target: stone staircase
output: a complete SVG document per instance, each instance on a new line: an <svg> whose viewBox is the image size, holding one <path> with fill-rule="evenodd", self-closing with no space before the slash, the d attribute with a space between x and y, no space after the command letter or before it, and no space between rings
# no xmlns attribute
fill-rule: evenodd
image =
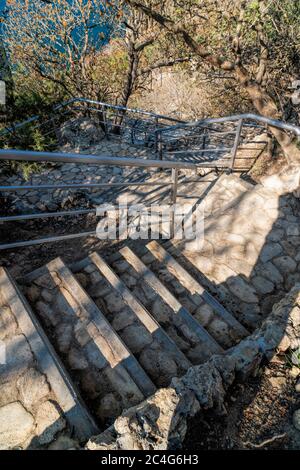
<svg viewBox="0 0 300 470"><path fill-rule="evenodd" d="M60 257L23 277L20 290L5 269L1 269L1 321L5 327L1 329L1 336L7 343L7 355L12 347L16 350L15 363L8 362L4 367L8 374L5 380L1 372L0 387L1 401L0 414L6 408L18 404L19 410L5 410L16 426L27 412L29 422L22 438L12 433L0 434L0 447L41 448L74 448L85 443L92 435L105 431L122 412L141 403L158 389L169 386L173 378L183 376L191 366L205 363L213 354L222 354L248 335L247 329L202 286L197 276L192 277L171 252L170 244L156 241L146 242L129 241L112 255L94 252L80 262L67 266ZM16 384L16 395L13 402L2 391L11 389L13 379ZM53 406L52 421L45 423L46 408ZM28 395L33 403L28 406ZM39 410L44 407L44 416Z"/></svg>
<svg viewBox="0 0 300 470"><path fill-rule="evenodd" d="M132 413L142 429L141 441L150 420L156 430L156 405L158 395L165 404L164 412L170 421L164 432L168 437L173 413L182 385L187 384L184 393L190 397L190 388L207 407L207 388L213 395L219 371L226 383L232 383L226 368L232 360L240 374L247 375L248 363L257 364L266 349L265 343L272 340L272 351L287 341L268 321L262 328L270 328L267 339L258 337L257 332L272 309L300 279L299 234L300 206L290 187L273 187L271 179L256 187L235 176L222 175L210 185L210 189L200 202L205 216L205 237L201 250L194 249L193 244L174 240L128 240L114 246L115 250L87 250L84 258L74 263L63 261L65 250L54 260L21 278L17 283L5 269L0 269L0 348L5 346L7 361L0 366L0 448L75 448L85 445L92 435L99 435L100 446L108 436L108 445L118 445L123 438L123 424L128 421L127 436L135 433L130 423ZM130 449L135 447L126 441L121 448ZM197 378L200 371L205 379L201 385ZM224 386L218 385L218 395L223 396ZM187 417L195 413L196 409L186 411ZM212 408L218 400L214 398L209 403ZM287 329L283 317L282 330ZM193 404L190 398L184 403Z"/></svg>

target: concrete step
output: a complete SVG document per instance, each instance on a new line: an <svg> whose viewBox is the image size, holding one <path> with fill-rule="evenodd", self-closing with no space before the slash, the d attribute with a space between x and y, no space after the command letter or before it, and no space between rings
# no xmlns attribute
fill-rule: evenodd
<svg viewBox="0 0 300 470"><path fill-rule="evenodd" d="M182 375L190 366L190 362L147 310L136 298L105 260L94 252L90 257L91 265L84 268L85 275L90 275L87 282L90 287L88 291L106 315L108 320L127 346L135 355L142 366L157 386L168 386L173 377Z"/></svg>
<svg viewBox="0 0 300 470"><path fill-rule="evenodd" d="M145 397L154 392L155 387L100 310L86 293L72 273L59 257L46 265L44 271L39 270L27 277L32 284L26 291L28 297L42 321L48 334L54 342L55 346L87 400L94 414L100 422L106 425L124 409L137 404Z"/></svg>
<svg viewBox="0 0 300 470"><path fill-rule="evenodd" d="M204 362L213 354L223 352L222 348L209 334L190 313L164 285L158 278L135 254L129 247L123 247L120 252L128 264L128 268L132 267L135 270L137 282L132 282L136 279L130 275L129 268L126 274L120 274L120 278L124 277L124 282L129 284L128 287L134 284L134 293L139 296L143 304L157 321L165 330L178 346L195 365ZM118 262L114 266L118 271Z"/></svg>
<svg viewBox="0 0 300 470"><path fill-rule="evenodd" d="M0 435L0 448L7 449L13 447L28 448L39 448L51 444L58 432L67 436L72 436L83 442L92 435L98 432L98 428L89 413L70 377L58 356L54 350L36 317L16 284L6 269L0 267L0 346L5 349L5 360L0 360L0 410L2 418L7 420L7 426L13 425L14 429L11 434L7 428L5 433Z"/></svg>
<svg viewBox="0 0 300 470"><path fill-rule="evenodd" d="M152 241L145 247L149 250L144 256L150 264L152 269L160 276L179 298L185 298L194 316L209 332L217 341L225 347L230 347L235 344L243 338L250 334L243 325L210 294L169 252L170 248L166 249L156 241ZM226 325L222 327L224 321Z"/></svg>

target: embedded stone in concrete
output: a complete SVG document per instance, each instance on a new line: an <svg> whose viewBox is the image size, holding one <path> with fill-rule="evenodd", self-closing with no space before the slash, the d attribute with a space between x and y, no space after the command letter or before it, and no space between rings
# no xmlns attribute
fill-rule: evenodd
<svg viewBox="0 0 300 470"><path fill-rule="evenodd" d="M276 257L280 255L283 251L283 250L280 244L278 243L267 243L263 248L260 254L260 257L263 263L267 262Z"/></svg>
<svg viewBox="0 0 300 470"><path fill-rule="evenodd" d="M19 392L19 396L21 401L26 408L30 410L31 408L35 406L44 398L50 393L50 389L45 376L33 368L31 368L26 371L24 375L19 378L17 382L17 387Z"/></svg>
<svg viewBox="0 0 300 470"><path fill-rule="evenodd" d="M289 256L283 256L276 258L272 261L278 269L283 275L295 272L295 271L297 267L297 263Z"/></svg>
<svg viewBox="0 0 300 470"><path fill-rule="evenodd" d="M256 276L252 278L252 282L257 291L262 294L266 294L270 293L274 290L275 286L272 282L261 276Z"/></svg>
<svg viewBox="0 0 300 470"><path fill-rule="evenodd" d="M236 277L231 277L227 279L227 284L231 292L235 295L241 300L248 303L258 303L259 300L252 286L245 281L239 276L234 276Z"/></svg>
<svg viewBox="0 0 300 470"><path fill-rule="evenodd" d="M0 450L7 450L15 448L15 447L22 448L22 444L26 441L33 432L34 428L34 418L24 407L20 402L13 402L0 408Z"/></svg>
<svg viewBox="0 0 300 470"><path fill-rule="evenodd" d="M11 337L16 333L18 326L13 315L12 314L10 310L7 306L0 306L0 340Z"/></svg>
<svg viewBox="0 0 300 470"><path fill-rule="evenodd" d="M133 353L138 353L146 346L152 343L153 339L151 335L143 326L139 325L131 325L124 329L123 334L122 332L122 337L126 344L130 344L130 348Z"/></svg>

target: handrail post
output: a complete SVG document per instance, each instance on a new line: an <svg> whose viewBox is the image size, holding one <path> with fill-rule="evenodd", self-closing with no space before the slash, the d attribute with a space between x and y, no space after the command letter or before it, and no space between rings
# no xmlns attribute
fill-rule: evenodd
<svg viewBox="0 0 300 470"><path fill-rule="evenodd" d="M175 208L177 200L178 182L178 171L177 167L175 170L173 167L171 176L172 180L171 195L171 215L170 238L174 238L175 232Z"/></svg>
<svg viewBox="0 0 300 470"><path fill-rule="evenodd" d="M158 136L158 154L159 160L163 160L163 138L162 131L159 131Z"/></svg>
<svg viewBox="0 0 300 470"><path fill-rule="evenodd" d="M103 106L101 107L102 111L103 120L105 135L108 140L109 137L108 126L107 121L106 108Z"/></svg>
<svg viewBox="0 0 300 470"><path fill-rule="evenodd" d="M158 119L156 116L155 121L155 154L158 155Z"/></svg>
<svg viewBox="0 0 300 470"><path fill-rule="evenodd" d="M205 152L204 151L206 147L206 140L207 136L207 132L204 128L203 134L202 147L201 157L202 159L205 155Z"/></svg>
<svg viewBox="0 0 300 470"><path fill-rule="evenodd" d="M231 158L231 162L230 167L231 173L234 169L234 167L238 149L240 143L240 139L243 125L243 119L240 119L238 122L235 139L232 151Z"/></svg>

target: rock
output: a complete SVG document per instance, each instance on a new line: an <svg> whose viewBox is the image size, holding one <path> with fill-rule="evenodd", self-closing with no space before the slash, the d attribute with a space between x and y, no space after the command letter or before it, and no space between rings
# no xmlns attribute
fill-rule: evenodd
<svg viewBox="0 0 300 470"><path fill-rule="evenodd" d="M65 355L68 351L70 347L72 341L73 333L73 328L72 324L64 322L58 324L55 331L56 335L56 339L59 350Z"/></svg>
<svg viewBox="0 0 300 470"><path fill-rule="evenodd" d="M299 431L300 431L300 409L299 409L295 411L293 415L293 424L295 428Z"/></svg>
<svg viewBox="0 0 300 470"><path fill-rule="evenodd" d="M151 312L155 319L160 323L165 323L169 322L170 317L172 314L172 312L169 306L164 303L158 296L151 307Z"/></svg>
<svg viewBox="0 0 300 470"><path fill-rule="evenodd" d="M57 314L55 313L50 305L42 301L38 301L35 306L36 309L38 313L42 318L47 325L57 326L59 320Z"/></svg>
<svg viewBox="0 0 300 470"><path fill-rule="evenodd" d="M74 331L75 337L80 346L83 347L91 340L91 338L85 327L80 320L75 324Z"/></svg>
<svg viewBox="0 0 300 470"><path fill-rule="evenodd" d="M295 388L296 392L300 393L300 380L298 380L298 382L296 384ZM299 371L299 375L300 373L300 369L298 369Z"/></svg>
<svg viewBox="0 0 300 470"><path fill-rule="evenodd" d="M33 368L29 368L23 376L18 379L17 383L17 387L19 391L19 395L20 399L26 408L30 409L37 405L39 401L46 397L50 391L46 378L40 372Z"/></svg>
<svg viewBox="0 0 300 470"><path fill-rule="evenodd" d="M194 316L199 322L202 326L206 327L212 320L214 316L214 312L212 308L208 304L204 304L198 308Z"/></svg>
<svg viewBox="0 0 300 470"><path fill-rule="evenodd" d="M54 289L57 287L52 277L48 274L45 274L41 276L34 281L35 284L40 287L50 289Z"/></svg>
<svg viewBox="0 0 300 470"><path fill-rule="evenodd" d="M135 318L133 314L129 309L126 309L122 311L115 314L112 323L112 327L117 331L119 331L132 324L135 320Z"/></svg>
<svg viewBox="0 0 300 470"><path fill-rule="evenodd" d="M267 243L263 248L260 254L260 258L263 263L265 263L269 261L275 257L281 254L283 250L280 244L278 243Z"/></svg>
<svg viewBox="0 0 300 470"><path fill-rule="evenodd" d="M50 290L44 288L44 289L41 290L41 295L42 299L49 303L52 301L53 296L51 292L52 291L48 291Z"/></svg>
<svg viewBox="0 0 300 470"><path fill-rule="evenodd" d="M144 349L148 345L152 344L153 339L151 335L143 325L134 324L129 326L124 330L122 334L122 338L125 344L129 345L130 350L134 353L138 353Z"/></svg>
<svg viewBox="0 0 300 470"><path fill-rule="evenodd" d="M151 377L156 379L157 384L162 387L169 385L171 378L177 376L177 367L176 363L163 352L159 350L155 350L151 348L146 348L148 349L144 349L140 356L139 361L143 367Z"/></svg>
<svg viewBox="0 0 300 470"><path fill-rule="evenodd" d="M292 377L297 378L300 374L300 368L296 366L292 366L292 367L289 372L289 373Z"/></svg>
<svg viewBox="0 0 300 470"><path fill-rule="evenodd" d="M29 301L30 302L34 304L39 298L40 296L40 290L37 286L33 285L26 290L26 295Z"/></svg>
<svg viewBox="0 0 300 470"><path fill-rule="evenodd" d="M243 279L239 276L234 276L236 277L231 277L226 280L229 290L241 300L247 303L258 303L258 298L253 288Z"/></svg>
<svg viewBox="0 0 300 470"><path fill-rule="evenodd" d="M102 398L98 409L97 412L98 417L105 422L108 420L112 421L111 420L117 417L121 414L122 410L120 401L113 393L109 393Z"/></svg>
<svg viewBox="0 0 300 470"><path fill-rule="evenodd" d="M22 375L28 367L30 367L33 362L33 356L30 348L25 336L21 335L16 335L6 342L6 364L0 364L0 382L12 382Z"/></svg>
<svg viewBox="0 0 300 470"><path fill-rule="evenodd" d="M69 351L67 360L69 365L71 369L76 370L82 370L88 368L89 365L83 354L77 349L73 347Z"/></svg>
<svg viewBox="0 0 300 470"><path fill-rule="evenodd" d="M100 281L102 282L98 282L98 283L91 286L88 291L91 296L96 299L104 297L112 291L112 289L110 285L104 280Z"/></svg>
<svg viewBox="0 0 300 470"><path fill-rule="evenodd" d="M1 306L3 307L0 307L0 340L4 340L5 338L9 338L13 336L16 332L18 327L17 323L13 314L9 308L5 306Z"/></svg>
<svg viewBox="0 0 300 470"><path fill-rule="evenodd" d="M136 287L137 281L134 277L127 273L125 273L121 275L122 282L123 281L126 285L129 289Z"/></svg>
<svg viewBox="0 0 300 470"><path fill-rule="evenodd" d="M80 283L83 288L86 288L87 287L89 283L88 281L88 277L83 273L77 273L76 276L77 281Z"/></svg>
<svg viewBox="0 0 300 470"><path fill-rule="evenodd" d="M27 440L34 429L34 420L31 414L27 412L20 402L14 402L0 408L0 450L7 450L12 449L15 447L22 447L22 443Z"/></svg>
<svg viewBox="0 0 300 470"><path fill-rule="evenodd" d="M0 383L0 407L8 404L9 403L14 402L19 400L19 394L16 385L16 381L10 381L6 383Z"/></svg>
<svg viewBox="0 0 300 470"><path fill-rule="evenodd" d="M56 434L64 429L66 424L64 419L61 416L55 405L51 401L47 401L38 407L36 417L36 421L37 425L36 428L35 433L38 437L38 440L41 445L48 444L53 441Z"/></svg>
<svg viewBox="0 0 300 470"><path fill-rule="evenodd" d="M264 294L271 293L274 289L275 288L274 284L270 281L261 276L254 276L251 281L258 293Z"/></svg>
<svg viewBox="0 0 300 470"><path fill-rule="evenodd" d="M116 312L116 313L119 312L124 309L124 303L120 295L119 295L114 292L110 292L105 298L105 302L106 300L108 310L113 313Z"/></svg>
<svg viewBox="0 0 300 470"><path fill-rule="evenodd" d="M286 384L286 378L284 377L269 377L269 379L268 379L274 389L275 388L282 389Z"/></svg>
<svg viewBox="0 0 300 470"><path fill-rule="evenodd" d="M85 345L83 349L84 352L87 358L96 368L101 370L102 369L107 366L107 361L106 359L101 353L94 342L92 341L91 341Z"/></svg>
<svg viewBox="0 0 300 470"><path fill-rule="evenodd" d="M229 328L227 324L219 318L215 318L209 325L207 329L208 329L209 333L219 342L223 344L227 344L227 342L229 347L230 345Z"/></svg>
<svg viewBox="0 0 300 470"><path fill-rule="evenodd" d="M289 256L283 256L276 258L272 261L278 269L284 275L295 272L295 271L297 267L297 263Z"/></svg>
<svg viewBox="0 0 300 470"><path fill-rule="evenodd" d="M266 262L268 263L259 264L256 268L257 273L263 277L267 278L270 282L272 282L278 287L283 281L283 277L276 267L274 265L272 262Z"/></svg>

